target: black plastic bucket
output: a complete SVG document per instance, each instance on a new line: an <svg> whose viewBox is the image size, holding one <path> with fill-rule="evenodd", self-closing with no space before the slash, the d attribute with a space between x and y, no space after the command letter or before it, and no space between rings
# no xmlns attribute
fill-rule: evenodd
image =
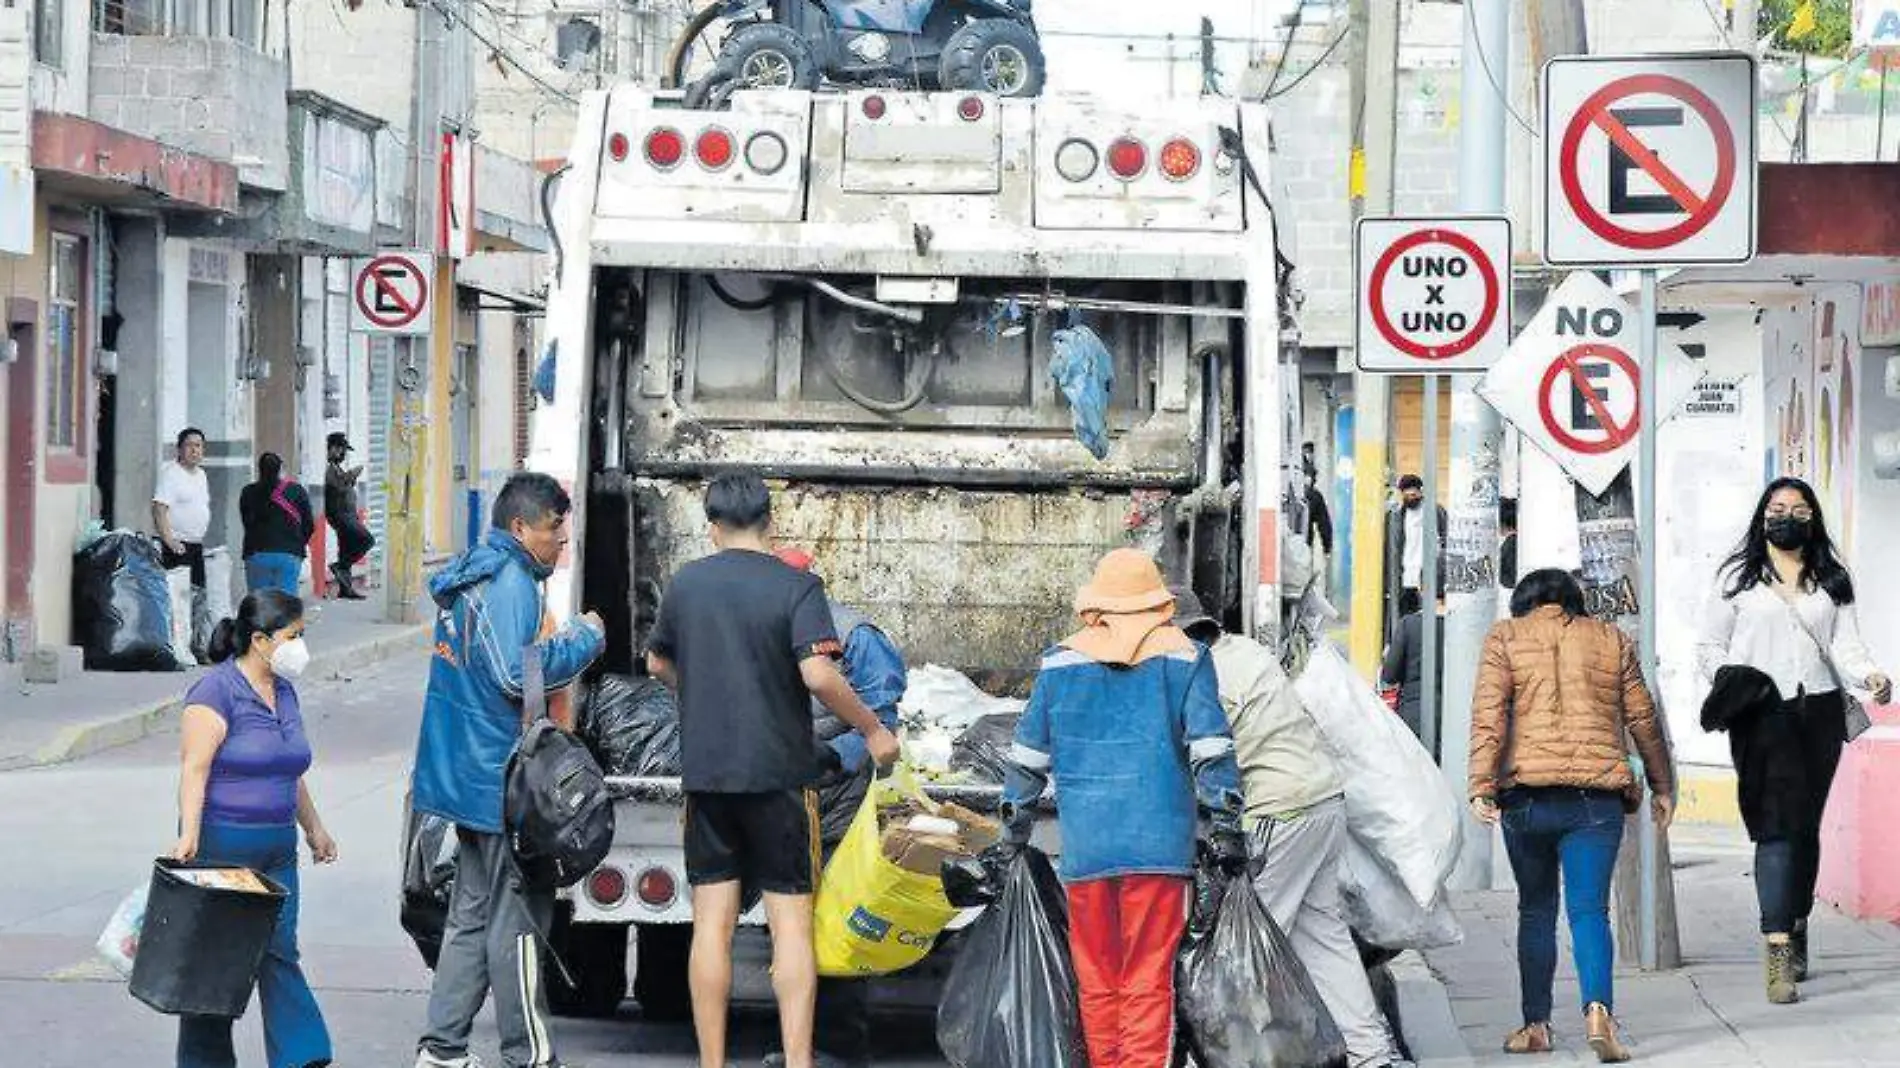
<svg viewBox="0 0 1900 1068"><path fill-rule="evenodd" d="M259 968L276 926L287 891L269 878L257 875L269 894L200 886L181 878L176 871L198 869L231 869L234 865L156 860L130 986L131 995L161 1013L236 1018L245 1014Z"/></svg>

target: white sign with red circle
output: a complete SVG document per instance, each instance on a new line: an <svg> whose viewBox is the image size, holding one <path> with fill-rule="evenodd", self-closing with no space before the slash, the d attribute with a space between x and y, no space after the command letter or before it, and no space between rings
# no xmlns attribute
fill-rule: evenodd
<svg viewBox="0 0 1900 1068"><path fill-rule="evenodd" d="M1357 225L1355 248L1356 294L1355 349L1358 368L1370 372L1418 374L1485 371L1502 357L1509 346L1511 230L1506 218L1473 216L1448 218L1363 218Z"/></svg>
<svg viewBox="0 0 1900 1068"><path fill-rule="evenodd" d="M1638 348L1642 326L1637 311L1589 272L1573 272L1554 293L1480 385L1478 393L1593 495L1601 495L1636 455L1641 424ZM1694 390L1703 372L1678 346L1659 341L1658 424L1676 415Z"/></svg>
<svg viewBox="0 0 1900 1068"><path fill-rule="evenodd" d="M431 289L436 259L430 254L403 251L352 260L351 326L352 332L402 336L422 336L430 333L432 324Z"/></svg>
<svg viewBox="0 0 1900 1068"><path fill-rule="evenodd" d="M1559 57L1546 64L1543 75L1545 166L1544 256L1549 263L1568 266L1630 266L1745 262L1753 257L1756 241L1756 66L1753 58L1740 52L1699 55Z"/></svg>

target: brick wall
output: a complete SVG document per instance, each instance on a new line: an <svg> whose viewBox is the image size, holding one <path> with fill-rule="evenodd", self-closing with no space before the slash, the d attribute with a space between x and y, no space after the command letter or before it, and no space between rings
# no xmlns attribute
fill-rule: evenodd
<svg viewBox="0 0 1900 1068"><path fill-rule="evenodd" d="M241 180L246 186L275 191L286 189L288 172L286 76L284 64L247 46L225 38L95 35L91 56L90 116L97 122L223 161L262 160L239 166Z"/></svg>

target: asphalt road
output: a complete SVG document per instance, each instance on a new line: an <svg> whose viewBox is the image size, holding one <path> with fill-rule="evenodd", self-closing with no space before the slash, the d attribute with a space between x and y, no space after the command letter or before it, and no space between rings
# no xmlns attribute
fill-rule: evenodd
<svg viewBox="0 0 1900 1068"><path fill-rule="evenodd" d="M92 950L93 942L121 898L148 875L150 860L175 840L176 736L162 735L67 766L0 774L0 1064L8 1068L95 1068L103 1064L155 1068L173 1063L174 1022L138 1004ZM421 704L425 652L421 649L363 669L356 677L306 681L303 690L305 716L318 759L309 783L341 850L336 866L303 869L303 958L331 1026L340 1068L404 1068L413 1063L415 1037L423 1020L429 976L396 919L401 805ZM635 1003L625 1002L615 1020L557 1020L556 1037L564 1058L581 1067L630 1063L630 1056L666 1068L697 1063L690 1028L644 1022ZM879 1019L880 1064L939 1065L927 1016ZM732 1062L751 1066L772 1046L776 1023L769 1013L746 1012L738 1020ZM238 1027L241 1064L264 1065L256 1011ZM491 1023L477 1025L477 1052L495 1065Z"/></svg>

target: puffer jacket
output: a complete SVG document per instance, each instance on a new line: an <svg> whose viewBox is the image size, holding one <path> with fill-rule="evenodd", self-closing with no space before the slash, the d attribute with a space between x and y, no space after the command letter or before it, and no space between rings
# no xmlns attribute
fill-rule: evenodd
<svg viewBox="0 0 1900 1068"><path fill-rule="evenodd" d="M1514 786L1565 786L1622 793L1631 812L1641 801L1641 791L1626 755L1625 733L1634 740L1652 790L1667 797L1673 789L1673 772L1668 747L1630 640L1615 628L1594 619L1567 617L1560 607L1546 605L1524 617L1496 624L1486 639L1474 698L1468 796L1492 798Z"/></svg>

